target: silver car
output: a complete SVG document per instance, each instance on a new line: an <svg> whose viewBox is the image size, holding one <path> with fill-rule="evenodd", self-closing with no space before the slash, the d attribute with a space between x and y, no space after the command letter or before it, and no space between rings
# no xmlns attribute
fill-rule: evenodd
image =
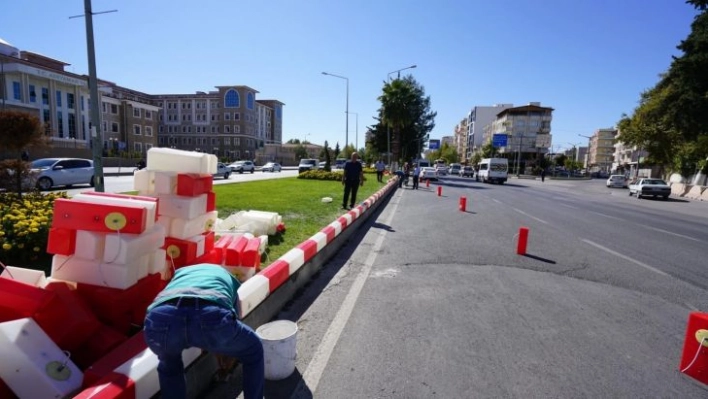
<svg viewBox="0 0 708 399"><path fill-rule="evenodd" d="M262 167L262 171L264 172L268 171L269 172L281 172L281 166L279 163L273 162L268 162Z"/></svg>
<svg viewBox="0 0 708 399"><path fill-rule="evenodd" d="M605 185L609 188L614 187L627 188L628 185L626 177L623 175L611 175L607 180Z"/></svg>
<svg viewBox="0 0 708 399"><path fill-rule="evenodd" d="M94 187L94 171L93 162L87 159L73 158L44 158L35 160L31 164L31 177L36 183L36 187L40 190L48 190L53 187L58 186L63 186L70 187L76 184L87 184Z"/></svg>

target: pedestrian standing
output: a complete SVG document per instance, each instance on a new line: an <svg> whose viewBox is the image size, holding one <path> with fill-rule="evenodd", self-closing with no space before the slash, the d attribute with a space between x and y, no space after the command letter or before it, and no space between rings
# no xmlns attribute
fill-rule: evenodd
<svg viewBox="0 0 708 399"><path fill-rule="evenodd" d="M348 209L353 208L356 201L356 197L359 186L363 186L364 182L363 168L361 164L358 160L358 153L354 151L351 155L351 159L345 163L342 180L342 185L344 185L344 192L342 205L342 209ZM349 207L347 207L347 203L349 200Z"/></svg>
<svg viewBox="0 0 708 399"><path fill-rule="evenodd" d="M229 272L219 265L207 264L201 264L177 269L169 283L148 308L144 328L145 339L149 348L157 355L159 361L157 368L162 398L186 398L186 381L182 356L182 350L194 347L239 360L242 364L243 378L243 392L246 399L263 398L264 384L264 362L263 347L259 337L251 328L238 319L238 296L237 291L240 284Z"/></svg>
<svg viewBox="0 0 708 399"><path fill-rule="evenodd" d="M383 175L385 167L384 162L380 159L376 162L375 167L377 175L377 179L378 183L383 181Z"/></svg>
<svg viewBox="0 0 708 399"><path fill-rule="evenodd" d="M417 165L419 164L415 164L415 166L413 170L413 189L417 190L419 185L419 179L421 170L420 166Z"/></svg>
<svg viewBox="0 0 708 399"><path fill-rule="evenodd" d="M542 169L541 174L541 178L543 183L545 181L545 177L546 173L545 169Z"/></svg>

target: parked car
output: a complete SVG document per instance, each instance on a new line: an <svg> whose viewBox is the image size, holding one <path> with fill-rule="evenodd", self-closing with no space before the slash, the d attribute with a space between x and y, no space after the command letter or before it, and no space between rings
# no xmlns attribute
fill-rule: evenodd
<svg viewBox="0 0 708 399"><path fill-rule="evenodd" d="M301 173L312 170L317 170L319 167L319 161L316 159L301 159L298 168L298 172Z"/></svg>
<svg viewBox="0 0 708 399"><path fill-rule="evenodd" d="M451 175L459 175L462 168L463 167L459 164L451 164L449 168L448 173Z"/></svg>
<svg viewBox="0 0 708 399"><path fill-rule="evenodd" d="M219 162L217 165L217 172L212 176L215 177L222 177L225 179L229 179L231 172L232 174L232 170L230 167L223 163Z"/></svg>
<svg viewBox="0 0 708 399"><path fill-rule="evenodd" d="M435 168L431 167L424 167L422 168L421 169L419 179L424 180L437 180L438 178L438 174Z"/></svg>
<svg viewBox="0 0 708 399"><path fill-rule="evenodd" d="M265 172L281 172L282 168L280 164L275 162L268 162L262 167L262 171Z"/></svg>
<svg viewBox="0 0 708 399"><path fill-rule="evenodd" d="M73 158L42 158L32 162L30 168L30 174L32 181L36 181L36 187L40 190L47 190L56 186L63 186L70 187L76 184L87 184L94 187L94 171L93 162L87 159Z"/></svg>
<svg viewBox="0 0 708 399"><path fill-rule="evenodd" d="M470 166L463 166L459 171L459 176L462 177L468 177L472 178L474 175L474 168Z"/></svg>
<svg viewBox="0 0 708 399"><path fill-rule="evenodd" d="M229 165L233 173L234 172L242 173L247 172L254 173L255 169L255 164L251 161L237 161L233 163Z"/></svg>
<svg viewBox="0 0 708 399"><path fill-rule="evenodd" d="M628 187L627 178L623 175L612 175L607 179L606 186L609 188L615 187L626 188Z"/></svg>
<svg viewBox="0 0 708 399"><path fill-rule="evenodd" d="M641 178L635 183L629 185L629 194L631 197L634 193L638 199L647 196L651 196L654 198L660 196L666 201L671 193L671 187L661 179L651 178Z"/></svg>

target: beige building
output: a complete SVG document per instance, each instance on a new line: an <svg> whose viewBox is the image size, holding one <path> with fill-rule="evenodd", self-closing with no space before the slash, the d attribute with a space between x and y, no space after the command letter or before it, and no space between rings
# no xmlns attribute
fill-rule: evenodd
<svg viewBox="0 0 708 399"><path fill-rule="evenodd" d="M628 146L621 141L621 131L618 130L615 138L613 159L611 173L624 174L630 176L637 176L638 168L640 165L641 161L647 157L648 153L636 146Z"/></svg>
<svg viewBox="0 0 708 399"><path fill-rule="evenodd" d="M598 172L600 171L609 173L612 169L612 165L614 161L614 157L615 149L614 145L617 134L617 129L613 128L597 129L590 139L588 154L588 160L585 167L591 172Z"/></svg>
<svg viewBox="0 0 708 399"><path fill-rule="evenodd" d="M453 145L456 150L460 163L466 163L467 155L467 145L468 141L467 137L468 129L467 122L467 118L464 118L455 126L454 133Z"/></svg>
<svg viewBox="0 0 708 399"><path fill-rule="evenodd" d="M507 108L498 113L488 129L484 130L485 134L484 142L490 142L495 134L507 134L507 145L497 148L498 154L503 154L510 159L510 164L517 173L521 170L517 164L522 168L530 161L529 165L544 157L551 145L551 125L553 108L541 106L539 102L532 102L524 106Z"/></svg>

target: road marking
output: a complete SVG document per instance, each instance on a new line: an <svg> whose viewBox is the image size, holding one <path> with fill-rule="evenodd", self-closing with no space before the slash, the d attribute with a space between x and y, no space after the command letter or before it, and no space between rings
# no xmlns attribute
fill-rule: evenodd
<svg viewBox="0 0 708 399"><path fill-rule="evenodd" d="M531 218L544 224L548 224L548 222L533 216L527 213L516 208L511 208L515 211L530 218Z"/></svg>
<svg viewBox="0 0 708 399"><path fill-rule="evenodd" d="M586 239L580 239L584 242L609 253L636 264L646 269L661 275L665 276L669 276L668 274L658 269L648 265L644 263L612 250L608 248L596 243Z"/></svg>
<svg viewBox="0 0 708 399"><path fill-rule="evenodd" d="M323 337L321 342L306 369L298 386L291 398L311 398L316 391L318 384L330 357L351 315L357 300L370 273L377 256L383 245L388 230L382 229L377 229L379 235L367 257L361 270L357 276L335 317ZM399 203L395 203L387 219L382 223L390 225ZM339 273L346 273L343 268ZM334 281L338 280L335 275Z"/></svg>
<svg viewBox="0 0 708 399"><path fill-rule="evenodd" d="M592 211L590 211L591 213L604 217L612 219L621 221L625 221L625 219L613 216L598 212Z"/></svg>
<svg viewBox="0 0 708 399"><path fill-rule="evenodd" d="M501 202L499 200L492 198L492 202L493 201L497 203L501 204Z"/></svg>
<svg viewBox="0 0 708 399"><path fill-rule="evenodd" d="M655 231L679 237L698 242L702 241L701 240L688 236L666 230L645 225L641 224L638 224L639 226Z"/></svg>
<svg viewBox="0 0 708 399"><path fill-rule="evenodd" d="M579 208L569 205L562 203L558 203L559 205L572 209L579 209Z"/></svg>

